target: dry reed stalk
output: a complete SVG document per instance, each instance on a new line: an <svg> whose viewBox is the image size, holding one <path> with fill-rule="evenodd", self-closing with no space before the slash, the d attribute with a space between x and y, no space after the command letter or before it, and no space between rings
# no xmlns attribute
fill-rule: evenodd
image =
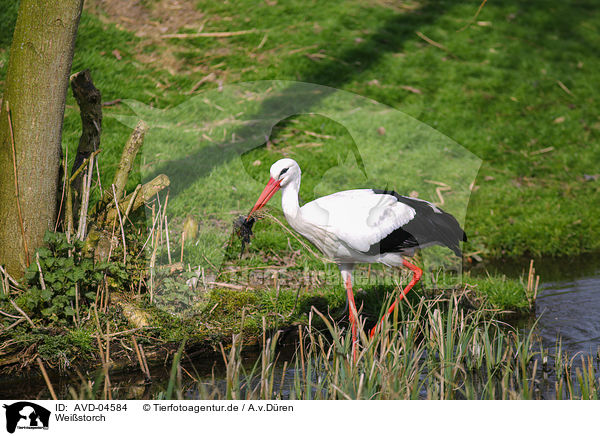
<svg viewBox="0 0 600 436"><path fill-rule="evenodd" d="M154 247L162 246L162 242L163 238L162 239L163 229L163 215L161 212L163 209L160 200L160 198L157 194L156 199L156 200L158 204L158 212L157 216L158 224L158 229L157 238L156 238Z"/></svg>
<svg viewBox="0 0 600 436"><path fill-rule="evenodd" d="M21 317L18 318L18 319L7 327L2 329L4 330L2 331L7 331L11 329L21 323L25 321L25 318Z"/></svg>
<svg viewBox="0 0 600 436"><path fill-rule="evenodd" d="M429 44L433 46L443 50L449 53L449 50L443 45L429 38L421 32L420 31L416 31L417 36L418 36Z"/></svg>
<svg viewBox="0 0 600 436"><path fill-rule="evenodd" d="M127 221L128 219L129 214L131 211L135 200L138 194L142 187L142 185L138 184L135 189L131 197L130 201L126 210L123 216L123 221Z"/></svg>
<svg viewBox="0 0 600 436"><path fill-rule="evenodd" d="M147 244L152 240L151 246L153 246L153 239L154 231L156 224L156 222L157 218L155 217L154 210L154 206L153 204L152 220L153 224L149 234L145 242L140 250L136 256L136 258L139 257L144 250Z"/></svg>
<svg viewBox="0 0 600 436"><path fill-rule="evenodd" d="M14 286L18 288L20 287L20 284L6 271L2 265L0 265L0 271L8 283L9 280L13 285Z"/></svg>
<svg viewBox="0 0 600 436"><path fill-rule="evenodd" d="M77 281L75 284L75 311L76 321L76 325L79 326L80 320L79 301L79 287Z"/></svg>
<svg viewBox="0 0 600 436"><path fill-rule="evenodd" d="M89 156L90 162L87 168L87 177L84 175L82 190L82 199L80 209L80 213L78 226L77 237L80 241L81 240L85 239L86 230L87 226L87 218L92 176L93 174L93 164L94 156Z"/></svg>
<svg viewBox="0 0 600 436"><path fill-rule="evenodd" d="M105 397L112 401L112 390L110 389L111 385L108 369L108 367L110 360L110 325L108 320L106 326L106 333L105 337L106 349L106 361L103 367L103 369L105 376L104 390L105 392Z"/></svg>
<svg viewBox="0 0 600 436"><path fill-rule="evenodd" d="M98 314L96 306L94 306L94 313L95 317L94 319L96 326L97 332L96 337L98 345L98 349L100 356L101 361L104 367L106 361L105 358L104 353L104 349L102 345L100 337L101 337L102 333L101 326L100 326Z"/></svg>
<svg viewBox="0 0 600 436"><path fill-rule="evenodd" d="M92 167L94 164L96 155L101 152L101 149L99 149L95 151L87 158L86 158L73 174L68 178L68 183L71 184L75 181L76 177L89 165L90 161L92 161Z"/></svg>
<svg viewBox="0 0 600 436"><path fill-rule="evenodd" d="M106 312L108 304L109 298L109 290L108 283L106 277L107 277L105 273L103 278L104 284L101 303L101 307L104 312ZM111 242L106 260L110 260L112 254L115 231L116 221L113 221L110 240Z"/></svg>
<svg viewBox="0 0 600 436"><path fill-rule="evenodd" d="M106 358L107 364L110 360L110 325L108 320L106 323L106 334L103 336L105 336L106 348Z"/></svg>
<svg viewBox="0 0 600 436"><path fill-rule="evenodd" d="M573 97L575 96L573 94L570 90L562 81L558 80L557 79L557 83L561 89L567 93L569 95Z"/></svg>
<svg viewBox="0 0 600 436"><path fill-rule="evenodd" d="M58 231L57 230L61 215L63 203L67 187L68 171L67 167L68 159L68 147L66 147L66 151L64 159L62 163L63 171L63 185L61 194L61 198L57 215L57 218L55 223L54 232Z"/></svg>
<svg viewBox="0 0 600 436"><path fill-rule="evenodd" d="M104 195L103 194L103 189L101 183L101 179L99 170L98 159L95 159L94 164L94 165L96 169L96 173L98 185L99 186L100 196Z"/></svg>
<svg viewBox="0 0 600 436"><path fill-rule="evenodd" d="M40 253L36 252L36 262L40 276L39 279L41 287L42 290L46 290L46 286L44 278L39 259L39 254Z"/></svg>
<svg viewBox="0 0 600 436"><path fill-rule="evenodd" d="M302 373L304 381L306 379L305 362L304 350L303 337L302 326L298 325L299 337L300 347L301 359Z"/></svg>
<svg viewBox="0 0 600 436"><path fill-rule="evenodd" d="M172 264L172 260L170 250L169 230L168 227L168 218L165 214L164 221L165 219L165 231L166 235L167 251L168 263L171 264Z"/></svg>
<svg viewBox="0 0 600 436"><path fill-rule="evenodd" d="M286 375L287 365L288 367L288 361L285 361L283 365L282 374L280 382L278 391L281 392L282 392L285 379Z"/></svg>
<svg viewBox="0 0 600 436"><path fill-rule="evenodd" d="M13 163L15 194L16 201L19 221L24 251L25 251L26 265L29 268L30 262L27 240L25 233L20 202L18 178L16 160L16 150L14 138L14 130L13 132L11 113L9 103L10 102L6 101L6 107L9 127L10 133L12 153Z"/></svg>
<svg viewBox="0 0 600 436"><path fill-rule="evenodd" d="M7 317L15 319L25 320L25 318L21 316L14 315L0 310L0 314Z"/></svg>
<svg viewBox="0 0 600 436"><path fill-rule="evenodd" d="M162 209L162 218L164 219L166 217L168 201L169 201L169 191L167 191L167 192L164 205ZM157 197L158 199L158 194Z"/></svg>
<svg viewBox="0 0 600 436"><path fill-rule="evenodd" d="M65 230L67 242L71 243L74 230L73 207L73 203L71 185L67 182L67 190L66 199L65 214L66 226ZM69 257L71 257L71 253L69 253Z"/></svg>
<svg viewBox="0 0 600 436"><path fill-rule="evenodd" d="M28 321L31 326L35 328L35 325L29 316L13 301L15 300L10 300L12 306Z"/></svg>
<svg viewBox="0 0 600 436"><path fill-rule="evenodd" d="M180 262L183 263L184 248L185 238L185 232L182 232L181 245Z"/></svg>
<svg viewBox="0 0 600 436"><path fill-rule="evenodd" d="M57 396L51 383L49 377L47 373L44 365L39 355L36 359L39 367L41 371L51 396L53 400L58 400Z"/></svg>
<svg viewBox="0 0 600 436"><path fill-rule="evenodd" d="M220 275L217 267L211 262L210 261L204 254L205 253L201 253L204 259L212 268L215 272L216 274L217 272L217 278L219 274Z"/></svg>
<svg viewBox="0 0 600 436"><path fill-rule="evenodd" d="M478 9L476 13L472 19L463 27L461 29L457 30L457 33L465 30L473 24L479 15L481 11L485 4L486 4L487 0L483 0Z"/></svg>
<svg viewBox="0 0 600 436"><path fill-rule="evenodd" d="M123 246L123 259L124 265L126 262L127 251L126 242L124 228L119 206L118 201L116 197L115 184L111 184L116 208L116 210L119 221L122 238Z"/></svg>
<svg viewBox="0 0 600 436"><path fill-rule="evenodd" d="M268 38L268 33L265 33L261 41L257 47L258 51L259 50L263 47L266 42Z"/></svg>
<svg viewBox="0 0 600 436"><path fill-rule="evenodd" d="M215 73L211 72L198 81L187 93L189 95L193 94L202 84L208 81L213 81L216 77Z"/></svg>
<svg viewBox="0 0 600 436"><path fill-rule="evenodd" d="M136 353L140 367L141 370L147 379L149 379L149 373L146 369L140 351L139 346L135 338L135 336L132 336L133 347Z"/></svg>
<svg viewBox="0 0 600 436"><path fill-rule="evenodd" d="M537 296L538 289L539 283L539 275L535 275L534 261L535 260L531 259L528 273L528 277L526 291L527 298L529 302L530 307L532 307L536 300Z"/></svg>
<svg viewBox="0 0 600 436"><path fill-rule="evenodd" d="M209 282L205 282L209 285L223 287L236 290L250 290L255 289L251 287L246 285L238 285L221 282L217 282L211 281Z"/></svg>
<svg viewBox="0 0 600 436"><path fill-rule="evenodd" d="M138 328L134 328L126 330L116 332L105 335L105 336L110 337L114 337L131 333L141 330L150 329L155 328L153 327L136 327Z"/></svg>
<svg viewBox="0 0 600 436"><path fill-rule="evenodd" d="M154 287L153 289L154 279L155 253L155 244L156 238L156 227L153 225L151 232L151 246L152 252L149 266L150 270L150 302L153 303L153 295ZM152 220L155 224L158 220L159 213L157 216L155 209L155 203L152 206Z"/></svg>
<svg viewBox="0 0 600 436"><path fill-rule="evenodd" d="M144 350L141 344L139 344L140 355L141 355L143 361L146 374L148 379L151 379L149 368Z"/></svg>

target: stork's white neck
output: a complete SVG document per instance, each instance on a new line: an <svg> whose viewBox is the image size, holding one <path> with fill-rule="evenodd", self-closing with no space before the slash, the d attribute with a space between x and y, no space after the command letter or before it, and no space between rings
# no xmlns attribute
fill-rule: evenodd
<svg viewBox="0 0 600 436"><path fill-rule="evenodd" d="M281 188L282 194L282 208L285 216L288 221L291 225L299 218L300 210L299 205L298 196L300 185L300 178L298 177L287 184Z"/></svg>

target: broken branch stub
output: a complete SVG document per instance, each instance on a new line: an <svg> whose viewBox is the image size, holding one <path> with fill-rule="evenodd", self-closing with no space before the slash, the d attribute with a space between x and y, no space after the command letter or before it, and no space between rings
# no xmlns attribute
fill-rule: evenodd
<svg viewBox="0 0 600 436"><path fill-rule="evenodd" d="M140 120L128 140L124 148L118 168L113 180L115 188L116 201L120 201L136 156L143 143L144 137L149 126L144 121Z"/></svg>
<svg viewBox="0 0 600 436"><path fill-rule="evenodd" d="M166 175L162 174L143 185L142 186L135 196L133 203L130 209L130 212L135 210L142 206L147 201L165 188L169 186L170 182L169 178ZM119 202L119 208L121 213L125 213L127 210L132 198L137 193L133 192ZM117 218L117 213L116 208L112 207L107 213L106 220L107 223L112 223L113 220Z"/></svg>

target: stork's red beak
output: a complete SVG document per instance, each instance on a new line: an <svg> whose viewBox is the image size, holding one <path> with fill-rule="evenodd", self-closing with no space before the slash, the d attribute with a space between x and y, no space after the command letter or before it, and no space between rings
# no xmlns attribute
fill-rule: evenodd
<svg viewBox="0 0 600 436"><path fill-rule="evenodd" d="M274 179L271 177L263 191L260 195L256 203L248 215L248 219L256 211L262 208L280 188L280 184L281 182Z"/></svg>

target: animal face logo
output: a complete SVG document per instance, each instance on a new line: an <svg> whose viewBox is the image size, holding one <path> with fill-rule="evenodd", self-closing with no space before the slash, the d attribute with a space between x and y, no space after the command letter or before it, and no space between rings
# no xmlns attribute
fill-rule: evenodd
<svg viewBox="0 0 600 436"><path fill-rule="evenodd" d="M22 401L8 405L4 405L6 416L6 428L9 433L14 433L17 427L29 429L48 429L51 412L43 407L31 402Z"/></svg>

